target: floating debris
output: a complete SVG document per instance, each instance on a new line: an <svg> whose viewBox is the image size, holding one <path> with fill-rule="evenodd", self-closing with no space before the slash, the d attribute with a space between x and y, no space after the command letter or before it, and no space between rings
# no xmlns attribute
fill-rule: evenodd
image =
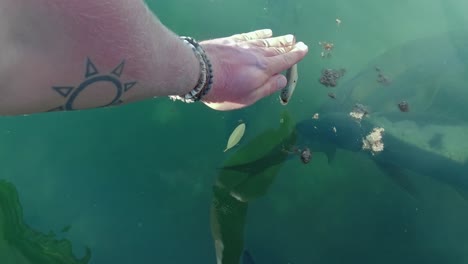
<svg viewBox="0 0 468 264"><path fill-rule="evenodd" d="M319 82L323 85L327 87L335 87L337 84L338 79L345 75L346 70L343 68L339 70L330 69L326 69L322 70L322 75L319 80Z"/></svg>
<svg viewBox="0 0 468 264"><path fill-rule="evenodd" d="M384 131L384 128L378 127L377 127L373 129L371 133L364 138L362 140L363 146L362 144L362 149L365 150L369 150L371 151L373 155L384 150L384 144L382 140L382 135Z"/></svg>
<svg viewBox="0 0 468 264"><path fill-rule="evenodd" d="M315 113L312 118L316 120L320 119L319 118L319 113Z"/></svg>
<svg viewBox="0 0 468 264"><path fill-rule="evenodd" d="M377 81L378 82L384 85L387 85L391 83L391 79L387 76L383 74L383 71L379 68L381 67L375 66L375 70L378 72Z"/></svg>
<svg viewBox="0 0 468 264"><path fill-rule="evenodd" d="M328 96L333 99L336 99L336 97L335 93L330 93L332 92L328 93Z"/></svg>
<svg viewBox="0 0 468 264"><path fill-rule="evenodd" d="M305 148L301 151L300 152L300 158L303 163L306 164L310 162L312 154L311 153L310 149L306 147L307 148Z"/></svg>
<svg viewBox="0 0 468 264"><path fill-rule="evenodd" d="M327 58L331 57L331 53L334 47L334 44L330 42L319 42L319 46L320 44L322 47L321 57L327 57Z"/></svg>
<svg viewBox="0 0 468 264"><path fill-rule="evenodd" d="M310 150L307 146L303 149L302 150L297 147L291 147L288 149L284 148L284 145L282 151L283 151L289 154L299 155L301 161L305 164L309 163L311 159L312 155Z"/></svg>
<svg viewBox="0 0 468 264"><path fill-rule="evenodd" d="M368 114L369 114L368 106L367 108L365 105L358 103L356 103L353 108L354 110L362 112L367 115Z"/></svg>
<svg viewBox="0 0 468 264"><path fill-rule="evenodd" d="M402 102L398 103L398 106L401 112L409 112L409 105L407 101L400 101Z"/></svg>
<svg viewBox="0 0 468 264"><path fill-rule="evenodd" d="M353 111L349 113L350 116L355 119L359 121L361 121L364 116L364 114L359 112L355 112Z"/></svg>
<svg viewBox="0 0 468 264"><path fill-rule="evenodd" d="M366 106L363 105L358 103L359 104L355 104L352 111L349 114L351 117L355 119L359 122L366 116L370 113L369 112Z"/></svg>
<svg viewBox="0 0 468 264"><path fill-rule="evenodd" d="M342 21L338 18L337 17L335 21L338 26L340 26L340 25Z"/></svg>
<svg viewBox="0 0 468 264"><path fill-rule="evenodd" d="M223 151L225 152L235 146L240 141L244 134L245 130L245 123L242 123L237 126L231 134L228 140L228 142L225 150Z"/></svg>
<svg viewBox="0 0 468 264"><path fill-rule="evenodd" d="M391 83L391 79L388 77L380 73L378 75L377 82L378 82L384 85L387 85Z"/></svg>
<svg viewBox="0 0 468 264"><path fill-rule="evenodd" d="M319 42L319 46L320 44L325 51L330 51L334 48L334 44L330 42Z"/></svg>

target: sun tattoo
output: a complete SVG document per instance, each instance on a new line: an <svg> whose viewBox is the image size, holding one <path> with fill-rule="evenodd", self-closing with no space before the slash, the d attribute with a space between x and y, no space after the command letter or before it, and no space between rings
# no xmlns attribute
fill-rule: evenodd
<svg viewBox="0 0 468 264"><path fill-rule="evenodd" d="M48 111L59 111L78 110L76 103L82 93L95 93L99 94L99 98L102 98L100 104L94 107L104 107L122 104L122 96L134 86L138 82L132 81L123 83L120 79L124 69L125 61L123 61L118 65L109 73L105 74L101 74L89 58L88 57L86 63L85 80L76 87L70 86L56 86L52 87L53 90L62 96L66 98L66 102L62 105L54 108ZM100 94L98 89L103 89L105 86L106 92ZM113 91L109 93L109 87Z"/></svg>

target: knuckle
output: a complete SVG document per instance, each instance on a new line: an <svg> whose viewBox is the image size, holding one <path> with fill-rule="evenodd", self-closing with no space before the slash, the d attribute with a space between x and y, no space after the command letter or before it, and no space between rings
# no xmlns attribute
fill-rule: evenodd
<svg viewBox="0 0 468 264"><path fill-rule="evenodd" d="M275 51L277 55L283 54L286 53L286 49L281 47L277 48L275 48Z"/></svg>
<svg viewBox="0 0 468 264"><path fill-rule="evenodd" d="M285 64L287 65L291 65L295 64L294 58L291 53L284 53L282 57Z"/></svg>

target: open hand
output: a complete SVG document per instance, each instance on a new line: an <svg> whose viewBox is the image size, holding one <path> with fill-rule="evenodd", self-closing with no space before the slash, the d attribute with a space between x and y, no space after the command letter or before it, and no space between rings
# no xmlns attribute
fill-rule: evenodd
<svg viewBox="0 0 468 264"><path fill-rule="evenodd" d="M301 42L296 43L295 39L293 35L287 35L276 37L272 37L272 32L269 28L246 33L233 35L229 37L203 41L200 43L205 50L213 66L214 81L212 89L201 99L206 105L216 110L232 110L248 106L254 103L260 99L273 93L285 87L287 82L286 77L280 73L289 68L304 58L308 51L307 46Z"/></svg>

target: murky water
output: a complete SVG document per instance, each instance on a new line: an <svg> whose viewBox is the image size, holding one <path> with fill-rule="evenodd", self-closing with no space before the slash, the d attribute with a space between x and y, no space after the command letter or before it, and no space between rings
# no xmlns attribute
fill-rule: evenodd
<svg viewBox="0 0 468 264"><path fill-rule="evenodd" d="M174 1L148 1L150 8L175 32L201 39L212 38L269 27L277 34L294 33L309 46L309 54L299 65L299 79L294 96L286 107L280 104L276 94L249 108L233 112L215 112L201 105L186 105L158 99L110 109L2 118L0 124L0 178L10 183L0 182L0 258L9 263L73 263L71 249L78 258L85 256L87 246L91 255L80 263L216 263L217 256L225 263L237 263L244 249L248 249L256 264L317 263L466 263L468 259L468 148L465 135L468 131L467 102L468 94L468 20L463 11L468 9L468 2L459 0L371 1L281 1L277 0L241 1L209 0L200 1L178 0ZM362 139L375 127L384 127L384 151L375 155L361 149ZM223 153L227 138L240 119L248 126L239 147ZM324 69L347 69L336 87L325 87L318 81ZM369 113L359 124L348 115L357 102L368 107ZM295 147L312 149L312 160L306 165L291 150ZM321 57L323 46L319 42L334 43L330 56ZM409 103L409 112L401 112L397 104L403 100ZM71 242L55 242L49 231ZM388 83L379 82L380 73L389 79ZM200 140L180 142L189 135ZM312 118L315 112L321 114L318 120ZM334 100L328 96L331 91L337 96Z"/></svg>

